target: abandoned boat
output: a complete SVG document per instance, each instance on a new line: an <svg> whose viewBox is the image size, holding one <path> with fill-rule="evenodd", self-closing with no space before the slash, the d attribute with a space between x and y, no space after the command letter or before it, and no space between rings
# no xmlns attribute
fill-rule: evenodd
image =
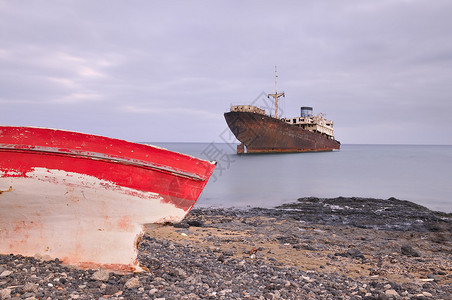
<svg viewBox="0 0 452 300"><path fill-rule="evenodd" d="M215 163L153 146L100 136L45 128L0 126L0 254L19 254L27 256L41 255L59 259L66 263L85 268L101 267L121 271L140 270L137 260L137 249L144 224L151 223L179 222L191 210L209 179L215 167Z"/></svg>

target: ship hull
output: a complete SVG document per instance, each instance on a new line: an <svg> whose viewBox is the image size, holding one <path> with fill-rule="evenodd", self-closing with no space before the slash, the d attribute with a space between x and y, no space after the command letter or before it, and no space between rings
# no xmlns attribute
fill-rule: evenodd
<svg viewBox="0 0 452 300"><path fill-rule="evenodd" d="M246 148L246 153L270 153L293 152L312 152L340 150L340 143L333 139L328 138L320 134L309 131L293 125L287 124L281 120L264 115L250 112L229 112L224 114L227 123L230 129L235 136Z"/></svg>
<svg viewBox="0 0 452 300"><path fill-rule="evenodd" d="M108 269L120 271L140 270L137 260L137 247L145 223L179 222L191 210L213 171L214 163L151 146L98 136L59 130L40 128L0 126L0 254L38 255L58 258L65 263L87 268L102 266Z"/></svg>

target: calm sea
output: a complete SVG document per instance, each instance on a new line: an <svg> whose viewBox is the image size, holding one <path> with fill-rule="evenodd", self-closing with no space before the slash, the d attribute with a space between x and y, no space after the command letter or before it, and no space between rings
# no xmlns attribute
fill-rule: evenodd
<svg viewBox="0 0 452 300"><path fill-rule="evenodd" d="M386 199L392 197L417 203L434 210L452 212L452 146L376 145L342 145L340 151L317 153L269 154L235 155L235 144L207 143L155 143L153 144L171 150L218 162L216 169L195 207L217 206L222 207L273 207L283 203L292 202L301 197L335 197L342 196L369 197Z"/></svg>

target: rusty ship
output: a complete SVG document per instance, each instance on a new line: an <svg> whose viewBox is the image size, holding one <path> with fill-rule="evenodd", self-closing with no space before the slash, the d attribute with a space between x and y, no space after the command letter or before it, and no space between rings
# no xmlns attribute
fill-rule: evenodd
<svg viewBox="0 0 452 300"><path fill-rule="evenodd" d="M252 105L236 105L230 107L230 111L225 113L224 116L230 129L235 136L241 143L237 147L237 154L248 153L272 153L295 152L308 152L331 151L340 149L340 142L336 140L334 136L333 121L325 119L323 114L313 115L313 107L301 107L301 113L299 117L287 118L280 118L278 115L278 101L280 97L285 97L285 93L277 93L277 76L275 67L275 93L267 96L273 98L275 103L275 111L274 116L266 114L265 110Z"/></svg>

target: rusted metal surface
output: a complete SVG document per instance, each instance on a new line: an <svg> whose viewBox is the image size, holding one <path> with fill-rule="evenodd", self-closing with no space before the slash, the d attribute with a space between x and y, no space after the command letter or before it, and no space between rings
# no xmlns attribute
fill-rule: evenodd
<svg viewBox="0 0 452 300"><path fill-rule="evenodd" d="M67 263L84 267L99 266L120 271L139 270L136 259L138 242L144 223L179 222L191 210L207 182L215 167L214 163L155 147L92 135L42 128L0 126L0 254L14 253L31 256L38 254L58 258Z"/></svg>
<svg viewBox="0 0 452 300"><path fill-rule="evenodd" d="M243 143L242 143L238 145L237 146L237 154L241 154L245 153L245 147Z"/></svg>
<svg viewBox="0 0 452 300"><path fill-rule="evenodd" d="M246 146L246 152L251 153L267 153L290 152L307 152L330 151L336 149L340 149L340 142L326 137L322 135L291 125L287 124L281 120L264 115L247 112L228 112L223 114L230 129L237 139Z"/></svg>

